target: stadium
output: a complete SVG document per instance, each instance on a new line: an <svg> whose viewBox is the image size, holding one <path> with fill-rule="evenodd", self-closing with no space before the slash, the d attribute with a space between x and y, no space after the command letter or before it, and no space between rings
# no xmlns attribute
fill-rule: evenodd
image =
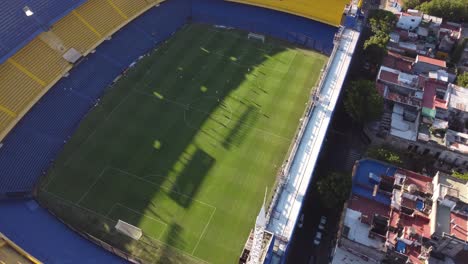
<svg viewBox="0 0 468 264"><path fill-rule="evenodd" d="M299 212L359 35L359 9L347 0L281 1L257 0L68 0L40 0L36 1L4 1L0 6L0 250L3 263L281 263L285 261L288 241L293 235Z"/></svg>

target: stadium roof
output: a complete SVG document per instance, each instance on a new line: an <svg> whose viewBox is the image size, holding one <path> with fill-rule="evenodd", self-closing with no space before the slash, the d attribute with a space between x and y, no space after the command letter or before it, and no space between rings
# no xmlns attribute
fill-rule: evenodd
<svg viewBox="0 0 468 264"><path fill-rule="evenodd" d="M342 40L334 58L329 62L329 70L324 80L320 93L320 97L324 99L314 107L310 115L310 119L302 138L282 192L279 196L278 201L273 210L272 217L267 228L277 235L290 239L297 221L307 189L311 180L318 156L326 134L337 101L359 36L359 32L349 29L345 29L343 33Z"/></svg>

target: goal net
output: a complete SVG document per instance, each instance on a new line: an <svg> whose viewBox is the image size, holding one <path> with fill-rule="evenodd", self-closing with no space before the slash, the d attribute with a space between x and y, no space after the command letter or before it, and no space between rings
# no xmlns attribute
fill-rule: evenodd
<svg viewBox="0 0 468 264"><path fill-rule="evenodd" d="M251 32L248 34L248 38L249 40L252 39L261 41L263 44L265 41L265 36L263 35Z"/></svg>
<svg viewBox="0 0 468 264"><path fill-rule="evenodd" d="M115 227L118 231L127 236L133 239L138 240L141 238L142 234L142 230L139 228L132 225L121 220L118 220L118 221Z"/></svg>

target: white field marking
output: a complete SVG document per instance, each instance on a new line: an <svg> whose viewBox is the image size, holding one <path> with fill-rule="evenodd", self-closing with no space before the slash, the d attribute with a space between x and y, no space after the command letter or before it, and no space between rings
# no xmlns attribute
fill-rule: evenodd
<svg viewBox="0 0 468 264"><path fill-rule="evenodd" d="M116 221L92 210L88 208L79 205L73 202L59 196L53 193L43 190L46 193L50 195L55 197L55 198L71 205L90 212L103 218L110 221L114 222ZM148 235L149 239L150 239L162 244L175 250L183 254L200 262L209 264L211 263L207 261L194 256L180 249L170 245L166 243L161 240L154 238Z"/></svg>
<svg viewBox="0 0 468 264"><path fill-rule="evenodd" d="M83 146L88 145L86 144L89 140L110 118L115 111L130 97L131 93L128 93L119 103L119 104L114 107L114 108L100 124L96 126L92 133L91 132L88 136L76 149L69 157L64 164L64 166L67 166L72 159L72 158L79 149Z"/></svg>
<svg viewBox="0 0 468 264"><path fill-rule="evenodd" d="M277 134L257 127L245 124L244 122L240 122L241 125L258 131L259 132L265 133L270 135L284 140L289 142L290 141L294 139L282 136ZM182 103L172 100L164 98L163 100L165 100L168 102L180 107L185 111L187 110L188 105L183 103ZM145 92L139 91L135 91L137 89L132 90L136 92L149 97L154 97L154 95ZM190 109L196 111L209 115L210 113L207 112L196 108L191 107ZM161 100L156 98L153 99L156 100Z"/></svg>
<svg viewBox="0 0 468 264"><path fill-rule="evenodd" d="M201 234L191 254L193 256L197 248L205 233L216 211L216 208L215 208L212 213L210 217Z"/></svg>
<svg viewBox="0 0 468 264"><path fill-rule="evenodd" d="M164 225L164 228L161 233L157 239L159 240L167 229L168 225L169 224L167 224L161 220L147 215L141 212L135 210L120 203L115 203L111 208L111 210L105 215L108 217L116 207L122 207L130 211L139 215L141 215L144 217L146 217L156 222L158 222Z"/></svg>
<svg viewBox="0 0 468 264"><path fill-rule="evenodd" d="M107 165L106 167L104 167L99 175L95 179L89 188L85 191L77 202L76 204L79 205L84 199L92 189L95 185L101 178L104 174L104 172L108 169Z"/></svg>
<svg viewBox="0 0 468 264"><path fill-rule="evenodd" d="M209 207L213 209L216 209L216 207L207 203L193 198L185 194L175 191L170 188L163 186L162 185L149 180L138 176L127 171L114 167L107 167L107 168L119 171L127 175L139 180L150 184L154 186L157 186L161 188L185 197L190 199L196 202L204 205Z"/></svg>
<svg viewBox="0 0 468 264"><path fill-rule="evenodd" d="M80 205L69 200L61 197L51 192L44 190L42 190L46 193L50 195L55 197L55 198L71 205L79 208L90 212L101 217L106 219L107 220L115 222L116 221L112 219L95 211Z"/></svg>

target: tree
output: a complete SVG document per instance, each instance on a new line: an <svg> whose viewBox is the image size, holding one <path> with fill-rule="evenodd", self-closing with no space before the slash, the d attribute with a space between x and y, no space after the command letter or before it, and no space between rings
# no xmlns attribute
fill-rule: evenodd
<svg viewBox="0 0 468 264"><path fill-rule="evenodd" d="M464 72L464 73L457 76L457 85L463 87L468 88L468 72Z"/></svg>
<svg viewBox="0 0 468 264"><path fill-rule="evenodd" d="M365 41L364 45L364 49L368 49L370 47L368 46L374 45L379 48L385 50L390 37L388 34L385 34L380 32L373 35L368 39Z"/></svg>
<svg viewBox="0 0 468 264"><path fill-rule="evenodd" d="M452 174L453 177L463 180L468 180L468 172L462 173L461 173L457 171L453 171Z"/></svg>
<svg viewBox="0 0 468 264"><path fill-rule="evenodd" d="M468 0L433 0L422 3L416 8L427 14L443 18L445 20L453 22L464 22L468 16Z"/></svg>
<svg viewBox="0 0 468 264"><path fill-rule="evenodd" d="M392 13L388 11L378 9L376 10L371 10L369 14L369 26L372 34L364 43L364 50L366 50L370 62L374 64L380 64L387 51L386 52L386 47L390 39L390 35L389 34L392 30L397 20L396 16Z"/></svg>
<svg viewBox="0 0 468 264"><path fill-rule="evenodd" d="M421 4L421 0L406 0L403 4L403 8L404 10L411 9L415 9Z"/></svg>
<svg viewBox="0 0 468 264"><path fill-rule="evenodd" d="M378 9L374 9L369 12L369 14L368 19L371 30L374 34L386 34L390 33L393 29L396 22L397 22L397 18L392 12L384 10Z"/></svg>
<svg viewBox="0 0 468 264"><path fill-rule="evenodd" d="M402 158L401 160L400 154L384 147L372 147L367 150L367 151L366 155L371 158L389 163L394 165L399 166L404 163L403 162Z"/></svg>
<svg viewBox="0 0 468 264"><path fill-rule="evenodd" d="M358 81L353 81L347 91L345 102L345 108L348 114L357 122L363 124L379 119L383 112L383 98L379 95L375 86L374 82L366 80L356 80Z"/></svg>
<svg viewBox="0 0 468 264"><path fill-rule="evenodd" d="M339 206L347 200L350 194L352 183L350 175L340 173L336 172L332 172L319 180L317 184L317 189L325 206L331 208Z"/></svg>

